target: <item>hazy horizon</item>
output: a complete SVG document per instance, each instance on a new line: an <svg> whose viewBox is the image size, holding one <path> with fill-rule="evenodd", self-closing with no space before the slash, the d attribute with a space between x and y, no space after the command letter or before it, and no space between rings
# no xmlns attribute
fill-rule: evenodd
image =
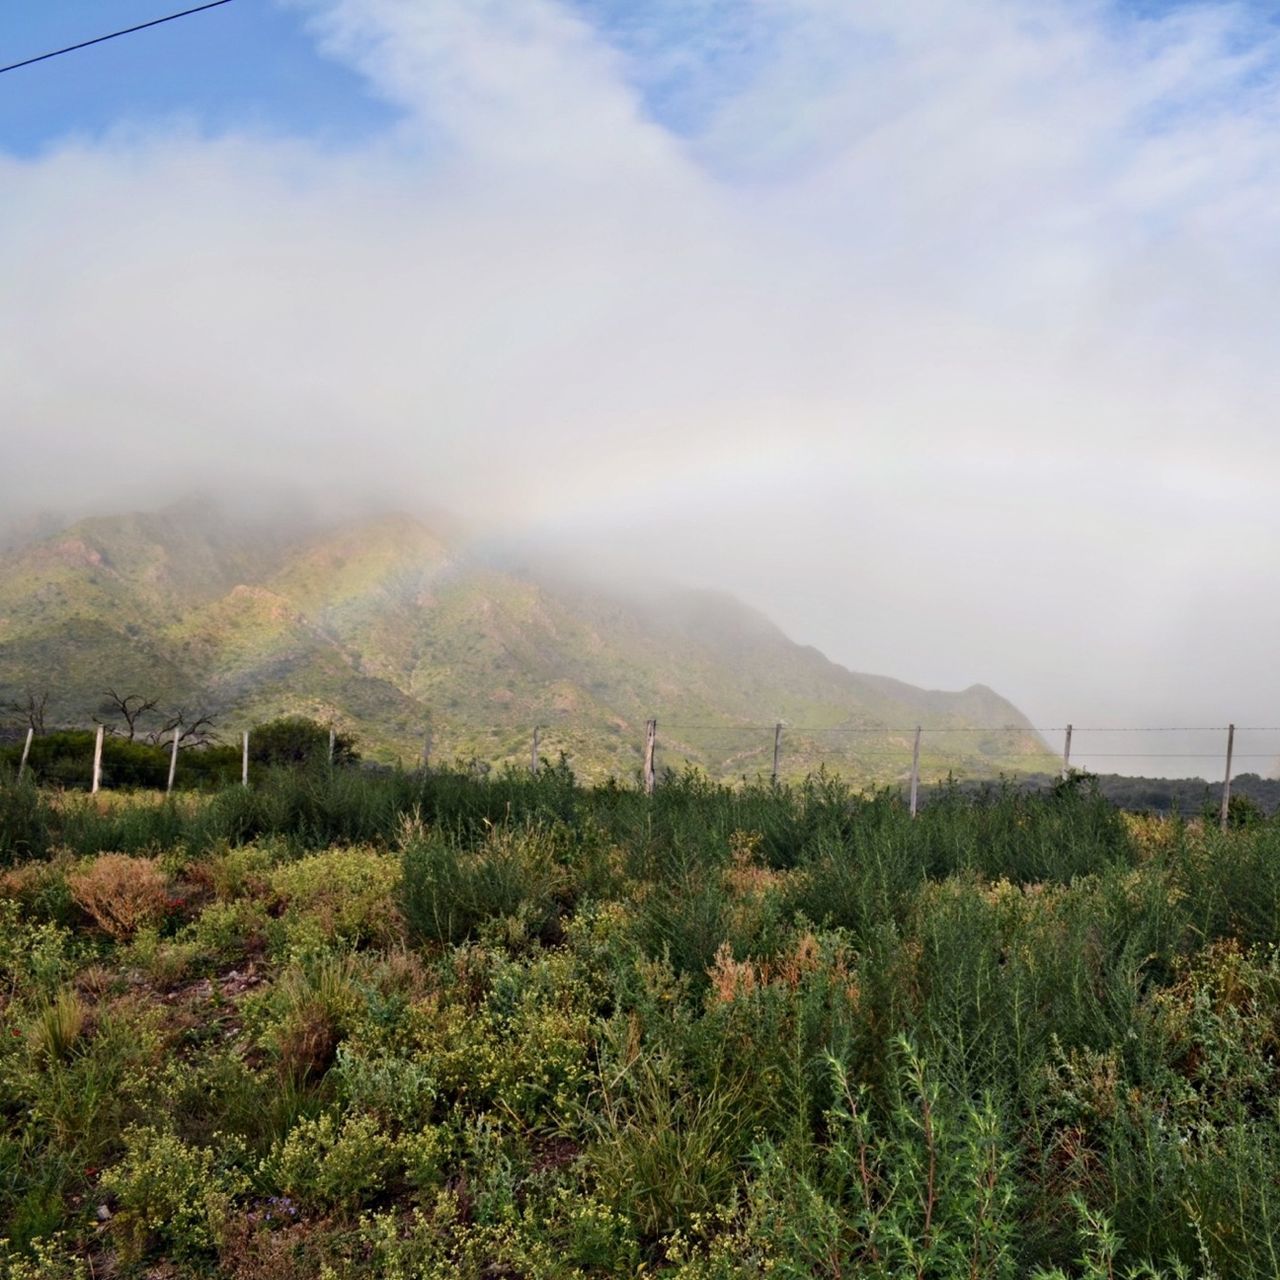
<svg viewBox="0 0 1280 1280"><path fill-rule="evenodd" d="M1078 723L1081 760L1113 758L1084 726L1280 725L1280 679L1269 656L1280 612L1268 575L1280 519L1270 488L1280 462L1275 213L1280 197L1280 30L1258 4L986 1L848 5L835 0L432 0L309 0L260 6L241 0L177 24L0 76L0 427L3 518L156 507L185 492L297 494L301 502L450 510L485 543L730 591L842 665L938 689L988 684L1042 727ZM3 62L157 15L151 0L74 1L53 12L0 16ZM1221 775L1218 730L1139 744L1171 774ZM1280 730L1239 744L1242 771L1280 755Z"/></svg>

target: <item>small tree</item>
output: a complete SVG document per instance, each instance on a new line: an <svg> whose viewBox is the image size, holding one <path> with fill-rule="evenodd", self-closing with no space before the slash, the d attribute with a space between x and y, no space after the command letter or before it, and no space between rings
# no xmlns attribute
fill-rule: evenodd
<svg viewBox="0 0 1280 1280"><path fill-rule="evenodd" d="M172 742L172 735L177 735L181 746L204 747L216 744L219 739L215 727L215 718L214 714L197 711L189 712L180 708L165 719L161 726L148 735L148 740L156 746L166 741Z"/></svg>
<svg viewBox="0 0 1280 1280"><path fill-rule="evenodd" d="M108 688L103 695L104 700L99 709L102 714L117 715L124 720L126 732L122 735L132 742L135 738L139 723L144 716L157 711L159 699L135 693L121 696L114 689ZM105 725L110 733L116 734L121 732L115 725ZM106 723L95 717L95 723Z"/></svg>
<svg viewBox="0 0 1280 1280"><path fill-rule="evenodd" d="M255 727L250 732L250 758L255 764L293 766L327 762L328 758L330 729L316 721L302 716L283 717ZM335 735L333 761L337 767L355 764L360 758L353 737L340 732Z"/></svg>

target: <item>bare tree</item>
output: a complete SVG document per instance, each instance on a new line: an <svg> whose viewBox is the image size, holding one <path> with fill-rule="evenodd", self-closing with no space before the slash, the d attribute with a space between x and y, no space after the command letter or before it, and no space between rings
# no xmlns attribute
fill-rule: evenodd
<svg viewBox="0 0 1280 1280"><path fill-rule="evenodd" d="M46 715L49 696L48 691L42 691L38 694L28 690L24 700L11 702L7 709L22 717L35 735L40 736L46 732Z"/></svg>
<svg viewBox="0 0 1280 1280"><path fill-rule="evenodd" d="M218 736L215 730L215 716L211 713L196 711L189 712L180 708L167 717L162 726L149 735L149 741L157 745L166 738L172 743L173 735L177 735L180 747L185 746L202 747L217 743Z"/></svg>
<svg viewBox="0 0 1280 1280"><path fill-rule="evenodd" d="M134 741L140 720L145 714L157 712L159 699L146 697L140 694L119 695L114 689L109 688L103 693L104 701L99 709L104 713L118 715L125 721L127 740ZM115 725L105 725L109 732L115 734L121 732ZM106 723L94 717L96 723Z"/></svg>

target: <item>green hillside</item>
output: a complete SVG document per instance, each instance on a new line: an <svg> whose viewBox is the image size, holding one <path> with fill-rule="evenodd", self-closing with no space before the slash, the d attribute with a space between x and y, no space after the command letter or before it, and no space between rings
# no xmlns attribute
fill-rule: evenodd
<svg viewBox="0 0 1280 1280"><path fill-rule="evenodd" d="M540 725L545 759L564 751L585 777L635 773L646 719L659 719L660 766L700 765L717 777L769 772L775 721L785 722L782 768L790 776L825 766L859 781L893 781L909 769L912 725L928 725L922 756L925 778L1051 768L1050 755L1016 708L982 685L957 693L926 691L888 678L852 673L786 636L765 617L723 594L659 588L631 594L552 576L506 570L461 556L422 523L400 515L286 536L276 529L235 524L205 507L87 520L0 556L0 706L23 700L28 691L49 693L48 724L88 724L107 687L159 697L164 706L214 712L224 733L282 713L305 713L354 732L374 759L414 761L430 726L436 758L471 758L494 763L527 759L533 725Z"/></svg>

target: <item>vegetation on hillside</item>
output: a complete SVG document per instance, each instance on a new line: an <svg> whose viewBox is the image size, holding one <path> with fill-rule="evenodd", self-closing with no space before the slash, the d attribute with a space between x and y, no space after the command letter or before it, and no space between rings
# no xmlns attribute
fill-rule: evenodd
<svg viewBox="0 0 1280 1280"><path fill-rule="evenodd" d="M497 569L457 554L422 524L401 515L306 531L236 525L211 511L174 511L88 520L0 556L0 708L13 707L7 727L25 726L29 700L47 697L47 726L89 728L108 687L167 705L213 710L227 735L284 715L302 715L358 735L370 757L386 764L418 760L429 728L436 758L476 757L498 763L527 761L535 724L550 758L564 751L582 778L629 777L640 761L646 719L659 717L661 759L677 768L689 761L724 779L770 774L775 720L789 721L781 763L786 776L797 778L825 763L862 782L895 780L909 765L915 724L962 731L925 739L924 776L1052 768L1052 759L1016 708L981 685L956 694L927 691L881 677L855 674L790 639L760 615L725 595L669 589L637 593Z"/></svg>
<svg viewBox="0 0 1280 1280"><path fill-rule="evenodd" d="M823 776L794 787L720 788L695 775L668 778L651 800L627 787L582 788L563 767L537 775L298 769L207 795L87 797L0 785L0 1128L0 1219L8 1236L0 1271L22 1280L117 1276L346 1277L886 1277L951 1278L1275 1277L1280 1203L1280 823L1265 819L1235 830L1122 816L1080 779L1042 795L946 793L912 822L896 793L861 797Z"/></svg>

